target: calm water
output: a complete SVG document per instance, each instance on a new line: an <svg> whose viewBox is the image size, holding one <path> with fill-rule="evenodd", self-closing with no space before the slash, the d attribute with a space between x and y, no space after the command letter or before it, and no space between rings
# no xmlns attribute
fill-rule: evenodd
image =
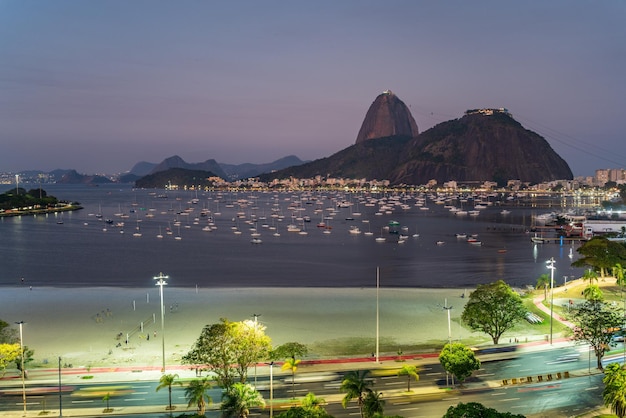
<svg viewBox="0 0 626 418"><path fill-rule="evenodd" d="M569 255L571 247L554 244L532 245L528 231L532 215L557 210L510 206L506 215L495 205L482 210L479 216L456 216L442 206L427 200L428 211L418 209L414 198L399 201L410 205L408 210L395 205L392 214L375 215L378 209L359 202L358 196L342 196L353 207L338 209L333 219L325 221L332 227L330 235L315 226L334 204L329 193L312 195L311 199L296 204L304 210L287 209L302 197L293 193L223 193L167 192L167 198L158 197L162 192L135 190L128 185L109 185L97 187L49 185L44 188L56 198L81 202L85 209L76 212L0 219L0 286L14 286L22 280L32 286L110 286L133 287L151 285L153 276L161 272L169 275L172 287L369 287L375 285L376 268L380 267L381 287L468 287L501 279L512 285L534 284L539 275L549 272L544 263L552 256L557 260L555 280L561 283L565 277L579 276L582 272L569 266L578 255L573 247L573 260ZM391 220L398 221L409 238L400 244L397 237L383 229ZM483 246L475 246L455 237L455 233L477 234ZM205 232L209 217L199 216L203 209L212 213L215 230ZM287 231L287 225L293 223L306 229L307 236ZM255 226L262 244L251 244L251 234ZM103 222L106 218L124 223L123 229ZM356 226L364 233L351 235L349 229ZM244 208L236 204L242 198L249 202ZM295 220L310 215L311 223ZM194 209L187 215L178 214L188 208ZM385 243L376 242L375 237L387 238ZM236 236L233 227L243 232ZM139 231L142 237L132 236Z"/></svg>

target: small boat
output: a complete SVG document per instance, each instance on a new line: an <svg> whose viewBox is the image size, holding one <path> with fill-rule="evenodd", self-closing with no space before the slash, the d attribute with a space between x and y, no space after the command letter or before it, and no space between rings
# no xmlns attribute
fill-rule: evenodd
<svg viewBox="0 0 626 418"><path fill-rule="evenodd" d="M251 241L252 244L261 244L262 242L263 241L259 238L255 237L256 238L252 238Z"/></svg>
<svg viewBox="0 0 626 418"><path fill-rule="evenodd" d="M445 241L437 241L436 244L440 246L445 244Z"/></svg>

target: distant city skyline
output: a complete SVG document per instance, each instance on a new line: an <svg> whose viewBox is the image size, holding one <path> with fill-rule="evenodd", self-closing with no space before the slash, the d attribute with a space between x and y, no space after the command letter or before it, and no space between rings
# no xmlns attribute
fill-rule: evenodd
<svg viewBox="0 0 626 418"><path fill-rule="evenodd" d="M542 135L571 168L575 176L592 176L597 168L625 168L626 88L622 75L626 74L626 3L616 0L600 2L558 0L549 2L375 1L262 2L252 1L215 2L145 0L93 2L73 1L0 0L0 85L0 173L33 170L75 169L83 174L125 172L140 160L157 163L175 154L192 163L213 159L221 163L267 163L291 154L308 161L331 155L353 144L369 106L383 90L392 90L410 109L421 132L475 108L507 108L521 125Z"/></svg>

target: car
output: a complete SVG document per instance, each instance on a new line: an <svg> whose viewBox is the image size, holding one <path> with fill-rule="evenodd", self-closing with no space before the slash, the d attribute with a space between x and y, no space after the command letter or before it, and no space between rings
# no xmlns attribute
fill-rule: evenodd
<svg viewBox="0 0 626 418"><path fill-rule="evenodd" d="M624 342L625 338L625 336L623 335L615 335L612 337L612 341L615 342Z"/></svg>

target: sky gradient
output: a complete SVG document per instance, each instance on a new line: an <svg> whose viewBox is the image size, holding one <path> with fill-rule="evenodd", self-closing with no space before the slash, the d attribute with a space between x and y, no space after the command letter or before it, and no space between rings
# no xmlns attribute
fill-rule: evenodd
<svg viewBox="0 0 626 418"><path fill-rule="evenodd" d="M592 175L596 168L626 168L626 3L620 0L592 1L569 0L512 2L492 1L187 1L132 0L74 1L0 0L0 171L71 168L87 174L124 172L140 161L158 162L175 154L192 163L212 159L225 163L267 163L292 153L305 161L325 157L353 144L369 106L380 92L390 89L409 106L421 132L441 122L461 117L467 108L506 107L524 127L543 135L576 175Z"/></svg>

